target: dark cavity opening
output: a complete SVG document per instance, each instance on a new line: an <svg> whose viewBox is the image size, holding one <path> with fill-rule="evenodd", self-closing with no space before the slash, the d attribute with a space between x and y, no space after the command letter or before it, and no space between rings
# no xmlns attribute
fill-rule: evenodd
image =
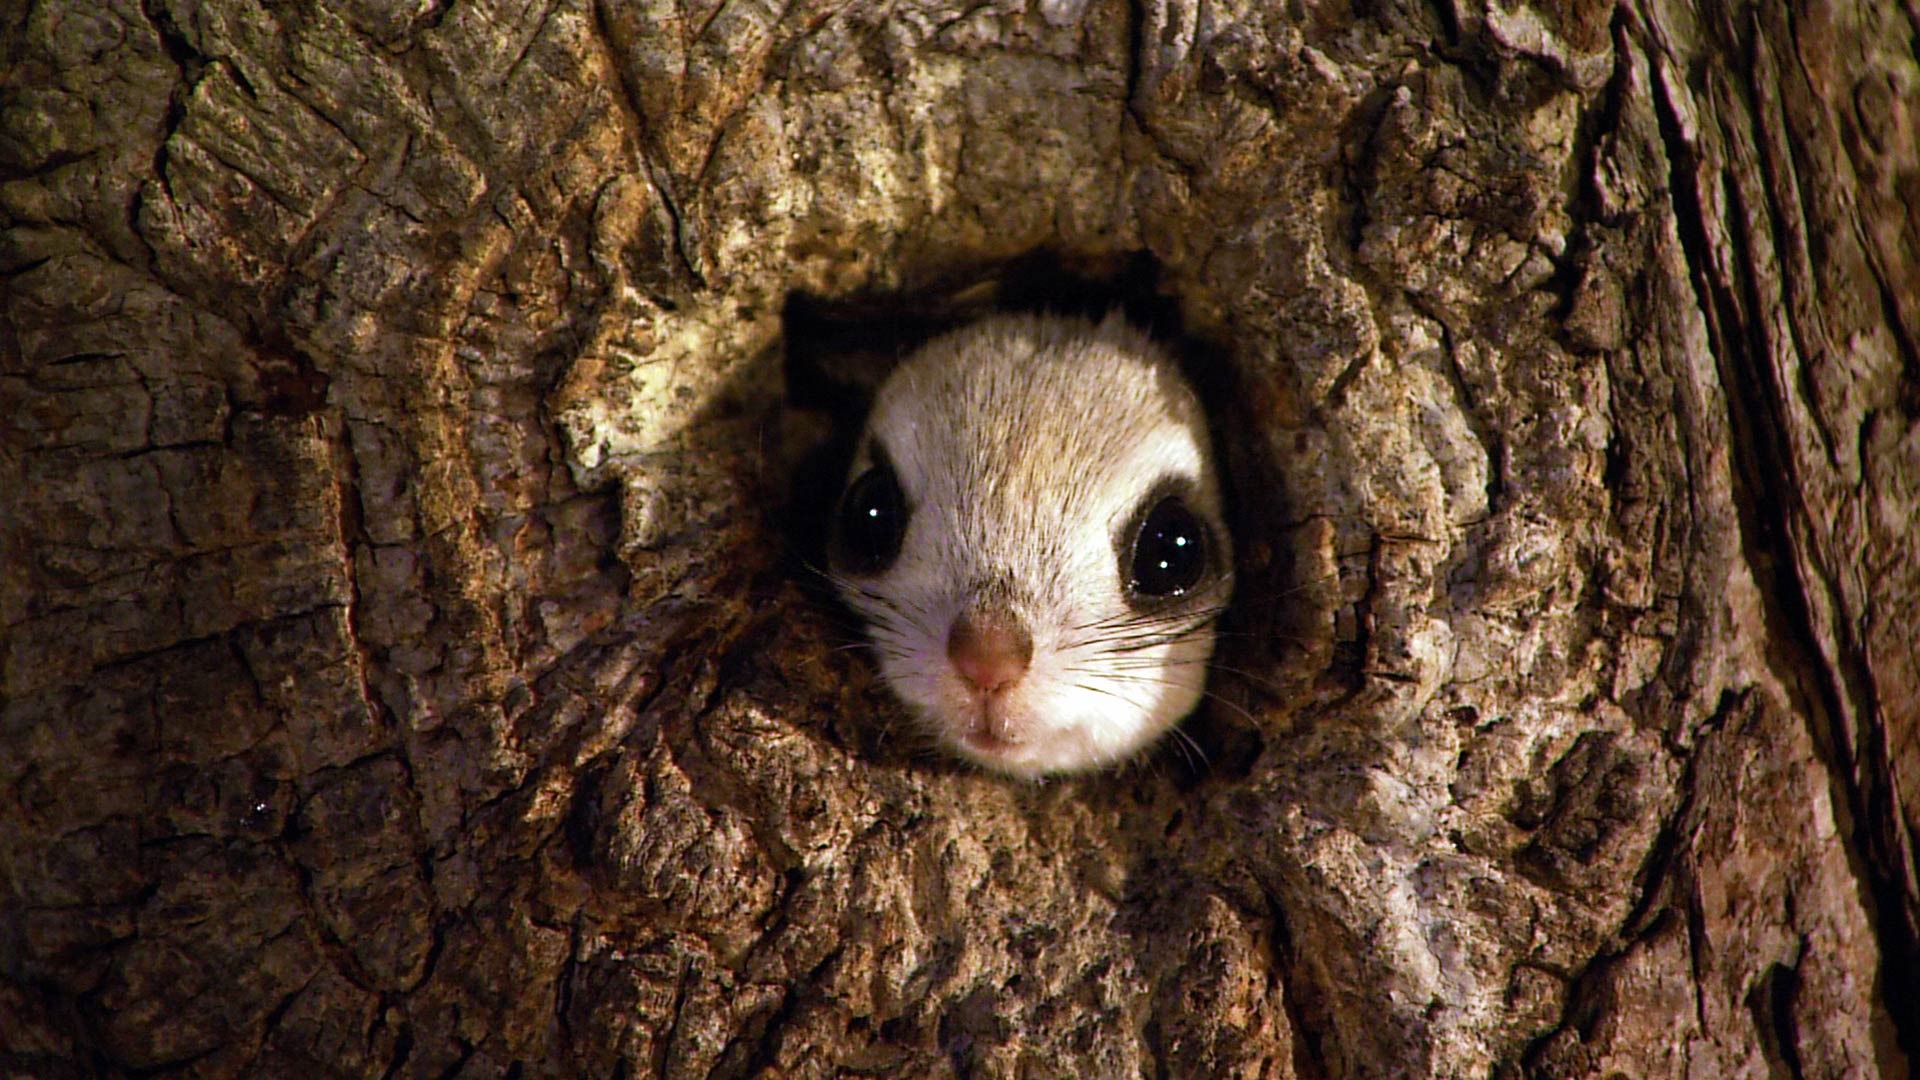
<svg viewBox="0 0 1920 1080"><path fill-rule="evenodd" d="M1221 440L1219 418L1230 415L1236 396L1235 378L1224 352L1186 333L1176 298L1166 290L1158 262L1144 251L1085 257L1041 249L993 266L968 270L910 291L829 296L794 293L783 310L785 425L792 436L791 487L782 521L792 576L822 602L842 611L821 573L833 513L872 398L896 364L932 338L991 313L1026 312L1071 315L1097 320L1116 310L1174 354L1214 422L1216 459L1237 551L1249 552L1234 483L1241 459ZM1236 707L1204 706L1181 726L1190 743L1177 734L1164 741L1155 756L1198 783L1204 776L1236 778L1247 775L1264 742ZM1237 618L1229 611L1215 656L1232 656Z"/></svg>

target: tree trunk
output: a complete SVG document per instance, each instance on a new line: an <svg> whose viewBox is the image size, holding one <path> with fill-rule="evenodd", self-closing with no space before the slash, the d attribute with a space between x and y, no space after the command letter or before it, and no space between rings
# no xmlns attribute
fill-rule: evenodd
<svg viewBox="0 0 1920 1080"><path fill-rule="evenodd" d="M1911 833L1920 790L1920 138L1920 11L1872 0L1438 6L1045 1L1034 4L253 4L226 0L15 0L5 5L0 132L0 872L0 1070L12 1075L1904 1076L1920 1030L1920 893ZM1028 785L970 772L917 748L839 612L806 579L811 447L857 420L858 348L998 303L1032 304L1034 285L1172 311L1214 400L1234 494L1241 581L1192 768L1170 750L1114 774Z"/></svg>

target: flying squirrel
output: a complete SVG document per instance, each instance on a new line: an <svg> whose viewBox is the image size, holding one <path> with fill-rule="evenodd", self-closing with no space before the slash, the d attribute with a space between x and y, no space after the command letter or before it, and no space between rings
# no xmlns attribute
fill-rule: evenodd
<svg viewBox="0 0 1920 1080"><path fill-rule="evenodd" d="M942 747L984 768L1022 778L1092 770L1123 763L1157 740L1195 708L1203 692L1218 617L1232 592L1232 555L1203 407L1166 351L1115 314L1101 323L1053 315L992 316L932 340L903 362L881 386L859 441L828 545L831 578L842 600L863 619L884 681Z"/></svg>

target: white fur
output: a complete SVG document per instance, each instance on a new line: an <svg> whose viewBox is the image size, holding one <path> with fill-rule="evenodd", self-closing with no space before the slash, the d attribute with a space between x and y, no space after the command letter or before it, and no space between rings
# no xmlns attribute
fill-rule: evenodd
<svg viewBox="0 0 1920 1080"><path fill-rule="evenodd" d="M930 344L895 372L877 397L852 475L869 468L876 440L891 457L911 514L898 559L876 576L839 573L842 596L866 619L886 682L946 748L984 767L1021 776L1095 769L1124 761L1165 733L1199 702L1214 641L1211 622L1170 641L1093 624L1143 617L1124 597L1126 567L1115 543L1156 487L1175 477L1189 484L1188 505L1209 525L1219 572L1202 580L1207 602L1223 605L1231 582L1231 559L1202 411L1175 367L1154 344L1120 322L1013 316L984 320ZM984 706L947 657L951 623L991 582L1034 638L1031 667L997 704L1017 726L1020 742L983 747L968 738Z"/></svg>

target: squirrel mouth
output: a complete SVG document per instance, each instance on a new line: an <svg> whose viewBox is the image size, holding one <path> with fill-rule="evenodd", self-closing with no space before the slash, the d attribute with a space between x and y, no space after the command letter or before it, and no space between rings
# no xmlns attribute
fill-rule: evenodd
<svg viewBox="0 0 1920 1080"><path fill-rule="evenodd" d="M1007 756L1015 753L1028 742L1028 726L1019 718L1009 715L1003 702L988 694L961 730L960 741L968 748L977 752L999 756Z"/></svg>
<svg viewBox="0 0 1920 1080"><path fill-rule="evenodd" d="M1002 738L990 732L975 730L970 730L962 735L962 742L968 749L977 753L1002 757L1010 755L1019 749L1022 744Z"/></svg>

